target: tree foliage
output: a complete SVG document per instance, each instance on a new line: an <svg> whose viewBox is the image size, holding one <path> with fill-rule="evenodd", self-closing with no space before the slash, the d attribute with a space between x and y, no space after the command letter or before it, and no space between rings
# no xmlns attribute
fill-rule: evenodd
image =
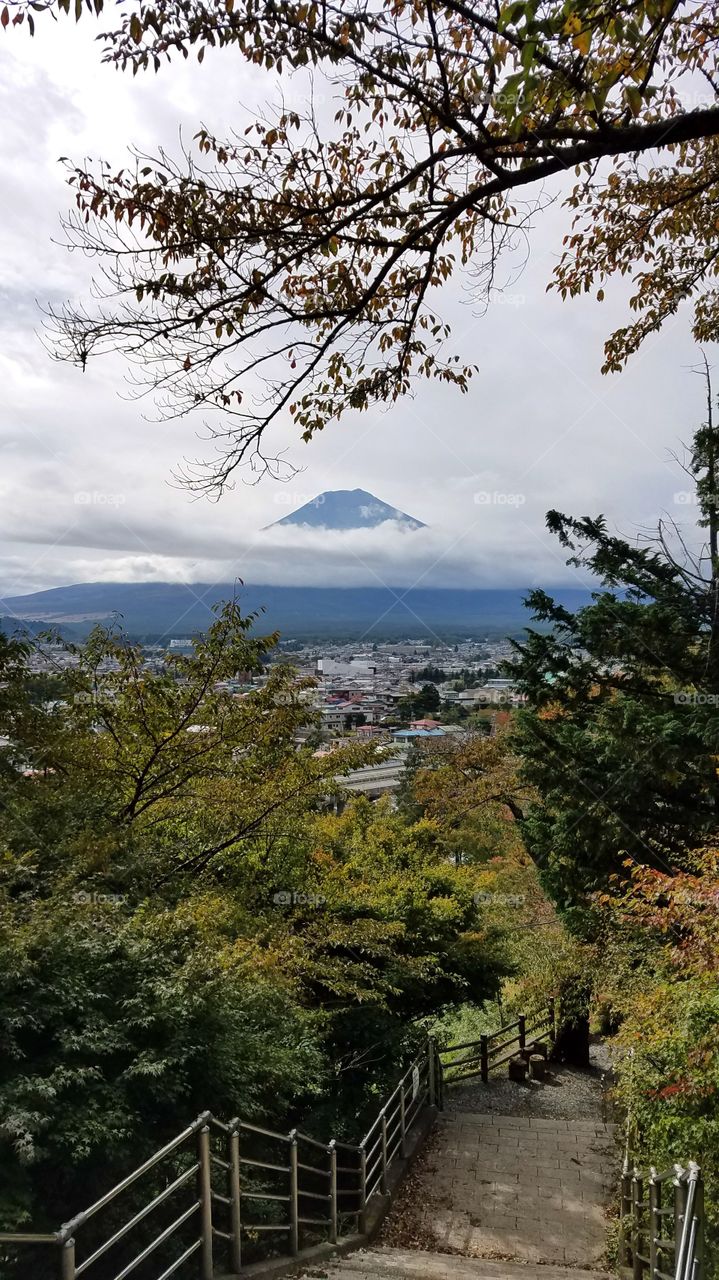
<svg viewBox="0 0 719 1280"><path fill-rule="evenodd" d="M103 37L106 61L134 73L211 49L225 50L286 79L304 68L321 70L336 95L333 121L297 97L222 138L201 129L186 154L139 156L129 165L69 166L78 206L69 226L70 241L100 258L99 305L66 308L54 317L59 352L83 364L95 352L118 348L141 366L169 415L202 408L221 411L211 469L190 475L200 487L224 484L242 459L263 453L263 436L276 418L289 418L305 441L346 411L394 400L408 391L416 374L467 389L473 370L447 344L450 333L437 304L436 293L457 268L470 272L477 295L488 299L499 285L498 264L545 201L544 184L567 173L576 177L567 199L575 217L552 283L564 295L597 291L615 274L631 277L634 319L607 339L605 368L614 369L684 301L695 300L694 333L704 340L718 335L717 250L717 11L708 1L640 0L631 6L562 0L441 0L238 0L219 5L197 0L140 1L123 6L121 20ZM70 0L18 0L4 10L4 25L42 9L70 10ZM112 13L98 0L78 1L74 12Z"/></svg>
<svg viewBox="0 0 719 1280"><path fill-rule="evenodd" d="M412 720L432 717L439 712L441 704L441 697L434 683L424 683L418 691L405 696L398 702L398 709L399 717L402 723L408 723Z"/></svg>
<svg viewBox="0 0 719 1280"><path fill-rule="evenodd" d="M98 628L85 644L64 655L64 699L40 702L23 643L2 641L0 733L4 737L0 840L0 1220L5 1227L55 1227L119 1178L206 1107L288 1127L297 1110L317 1117L318 1128L356 1137L368 1089L411 1047L423 1018L473 991L491 996L505 965L495 929L475 900L471 870L452 867L435 824L414 822L360 800L338 817L328 810L346 772L377 757L374 746L353 746L320 758L297 743L312 716L306 685L285 664L264 665L277 637L258 637L231 602L189 655L168 656L161 671L146 668L140 651L121 636ZM263 675L253 691L236 698L229 688L238 671Z"/></svg>
<svg viewBox="0 0 719 1280"><path fill-rule="evenodd" d="M600 898L602 955L595 981L596 1008L618 1028L614 1044L617 1073L616 1094L629 1119L632 1155L663 1168L691 1158L700 1163L705 1180L711 1252L715 1266L719 1260L719 1217L716 1210L719 1185L719 1049L716 1032L719 1015L719 856L715 842L692 853L687 869L670 875L647 867L628 866L623 883L615 880Z"/></svg>
<svg viewBox="0 0 719 1280"><path fill-rule="evenodd" d="M519 763L510 746L507 733L501 731L490 737L485 734L469 732L428 744L414 783L414 792L426 815L436 820L449 829L458 827L471 815L481 810L500 811L506 820L522 816L521 804L528 790L519 777Z"/></svg>
<svg viewBox="0 0 719 1280"><path fill-rule="evenodd" d="M516 644L517 658L512 669L531 706L518 714L516 743L528 779L541 797L526 813L522 831L549 890L563 908L586 907L590 893L606 884L609 876L621 871L627 859L662 871L681 864L688 852L717 830L719 732L716 711L719 692L717 513L716 452L717 432L710 419L694 438L689 470L697 482L697 525L710 531L703 550L700 536L664 521L657 542L640 545L611 534L603 517L572 519L551 511L547 524L571 555L569 563L589 570L602 584L591 604L572 614L539 590L528 597L535 616L552 629L529 631L527 641Z"/></svg>
<svg viewBox="0 0 719 1280"><path fill-rule="evenodd" d="M247 697L236 699L226 685L240 671L259 672L277 637L254 638L248 634L255 617L242 617L236 604L230 603L190 655L171 655L160 675L145 670L141 648L106 630L97 629L82 648L67 647L74 664L67 673L68 699L45 707L20 699L7 715L8 757L14 773L4 798L6 840L25 854L17 873L31 879L42 862L42 875L92 889L95 874L120 892L129 883L140 896L163 884L235 861L251 836L271 831L275 815L301 809L333 788L333 778L370 758L373 749L359 746L326 760L294 749L295 736L308 721L308 681L298 681L290 667L273 666L264 684Z"/></svg>

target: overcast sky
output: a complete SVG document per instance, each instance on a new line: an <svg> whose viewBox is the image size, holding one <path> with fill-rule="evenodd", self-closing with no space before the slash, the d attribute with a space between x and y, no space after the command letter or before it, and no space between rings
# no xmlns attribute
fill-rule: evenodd
<svg viewBox="0 0 719 1280"><path fill-rule="evenodd" d="M440 309L455 327L455 350L481 367L469 393L419 382L413 399L333 424L308 447L281 427L273 442L301 472L285 486L266 478L254 486L241 482L217 504L195 499L172 484L172 470L183 458L202 455L201 422L154 423L152 403L124 399L123 362L91 362L87 374L51 361L37 337L40 302L86 294L90 265L61 247L59 217L71 202L59 158L104 157L122 166L127 146L176 148L179 126L188 140L201 122L218 134L244 123L248 109L275 96L277 79L251 69L231 50L134 79L102 65L91 20L80 23L40 21L34 42L22 30L4 33L0 85L2 167L0 405L0 590L5 595L89 580L174 580L373 585L551 585L581 582L544 530L544 514L551 506L575 514L603 512L627 535L653 525L664 511L687 521L687 478L670 456L702 418L705 391L689 370L697 361L685 310L641 351L622 375L601 376L603 338L626 316L626 289L610 287L603 305L588 299L564 303L545 291L569 216L556 206L538 219L525 272L482 316L460 281L444 294ZM429 529L408 533L391 526L343 535L259 530L323 490L361 487L427 523Z"/></svg>

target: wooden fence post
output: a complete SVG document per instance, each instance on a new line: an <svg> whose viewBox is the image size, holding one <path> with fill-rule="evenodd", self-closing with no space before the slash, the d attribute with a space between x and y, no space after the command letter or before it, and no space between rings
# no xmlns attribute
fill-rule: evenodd
<svg viewBox="0 0 719 1280"><path fill-rule="evenodd" d="M432 1038L431 1046L433 1069L433 1076L435 1088L435 1104L439 1110L444 1110L444 1070L439 1051L435 1040Z"/></svg>
<svg viewBox="0 0 719 1280"><path fill-rule="evenodd" d="M337 1243L338 1230L338 1207L337 1184L337 1150L334 1138L329 1145L330 1169L330 1241L333 1245Z"/></svg>
<svg viewBox="0 0 719 1280"><path fill-rule="evenodd" d="M489 1073L488 1048L488 1036L484 1034L480 1036L480 1060L481 1078L483 1083L488 1083Z"/></svg>
<svg viewBox="0 0 719 1280"><path fill-rule="evenodd" d="M518 1018L518 1038L520 1051L526 1047L526 1015L521 1014Z"/></svg>
<svg viewBox="0 0 719 1280"><path fill-rule="evenodd" d="M436 1056L436 1049L434 1037L430 1036L427 1042L428 1068L428 1103L431 1107L437 1104Z"/></svg>

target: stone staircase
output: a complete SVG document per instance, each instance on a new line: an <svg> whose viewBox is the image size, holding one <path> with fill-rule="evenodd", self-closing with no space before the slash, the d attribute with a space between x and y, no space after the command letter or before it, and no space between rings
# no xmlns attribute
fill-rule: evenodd
<svg viewBox="0 0 719 1280"><path fill-rule="evenodd" d="M602 1267L606 1241L605 1205L618 1181L612 1126L596 1120L573 1120L514 1115L478 1114L458 1111L440 1114L434 1133L397 1196L381 1230L378 1247L362 1249L302 1274L337 1280L513 1280L610 1280Z"/></svg>

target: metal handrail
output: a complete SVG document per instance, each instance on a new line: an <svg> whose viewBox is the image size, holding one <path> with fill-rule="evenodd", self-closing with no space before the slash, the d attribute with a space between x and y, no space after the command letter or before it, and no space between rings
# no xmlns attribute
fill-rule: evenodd
<svg viewBox="0 0 719 1280"><path fill-rule="evenodd" d="M195 1163L142 1209L82 1263L76 1270L78 1277L86 1270L99 1258L118 1242L143 1219L177 1190L199 1172L199 1163Z"/></svg>
<svg viewBox="0 0 719 1280"><path fill-rule="evenodd" d="M72 1218L60 1228L60 1234L68 1236L81 1225L92 1217L142 1176L181 1146L190 1137L202 1129L211 1117L209 1112L204 1112L180 1134L155 1153L129 1175L84 1211Z"/></svg>
<svg viewBox="0 0 719 1280"><path fill-rule="evenodd" d="M79 1280L157 1210L196 1178L197 1192L189 1206L151 1240L141 1240L141 1250L123 1264L113 1280L125 1280L162 1245L177 1237L182 1251L156 1278L168 1280L197 1254L199 1280L212 1280L215 1273L214 1248L228 1249L230 1270L236 1275L243 1270L243 1253L249 1238L285 1232L292 1258L301 1254L302 1228L327 1230L330 1242L336 1242L341 1222L354 1221L356 1230L364 1232L368 1205L374 1196L389 1194L389 1170L407 1152L407 1136L428 1106L438 1104L441 1085L441 1065L431 1037L382 1104L370 1129L358 1145L333 1139L328 1143L296 1129L284 1134L237 1118L226 1122L207 1111L100 1198L53 1233L0 1232L0 1245L42 1245L60 1249L58 1274L61 1280ZM197 1146L196 1159L151 1196L145 1204L135 1205L131 1217L98 1242L82 1261L77 1258L75 1234L92 1218L137 1183L140 1178L172 1158L194 1137ZM279 1206L288 1206L281 1220L246 1221L241 1206L260 1203L279 1213ZM265 1152L254 1149L263 1142L286 1144L290 1161L286 1164L260 1158ZM302 1198L328 1205L328 1217L314 1218L299 1211ZM317 1166L298 1160L298 1146L307 1143L319 1154ZM189 1241L178 1234L193 1216L200 1236ZM211 1149L212 1136L225 1146L223 1156ZM314 1177L325 1178L326 1191L319 1192ZM213 1175L224 1180L223 1191L213 1184ZM244 1168L251 1181L245 1185ZM338 1164L338 1149L345 1155ZM249 1141L249 1152L240 1148Z"/></svg>
<svg viewBox="0 0 719 1280"><path fill-rule="evenodd" d="M677 1164L661 1172L652 1167L646 1172L631 1164L627 1150L621 1182L622 1263L631 1269L633 1280L702 1280L704 1233L703 1181L699 1165L690 1159L685 1166ZM671 1203L662 1204L663 1189L672 1189Z"/></svg>

